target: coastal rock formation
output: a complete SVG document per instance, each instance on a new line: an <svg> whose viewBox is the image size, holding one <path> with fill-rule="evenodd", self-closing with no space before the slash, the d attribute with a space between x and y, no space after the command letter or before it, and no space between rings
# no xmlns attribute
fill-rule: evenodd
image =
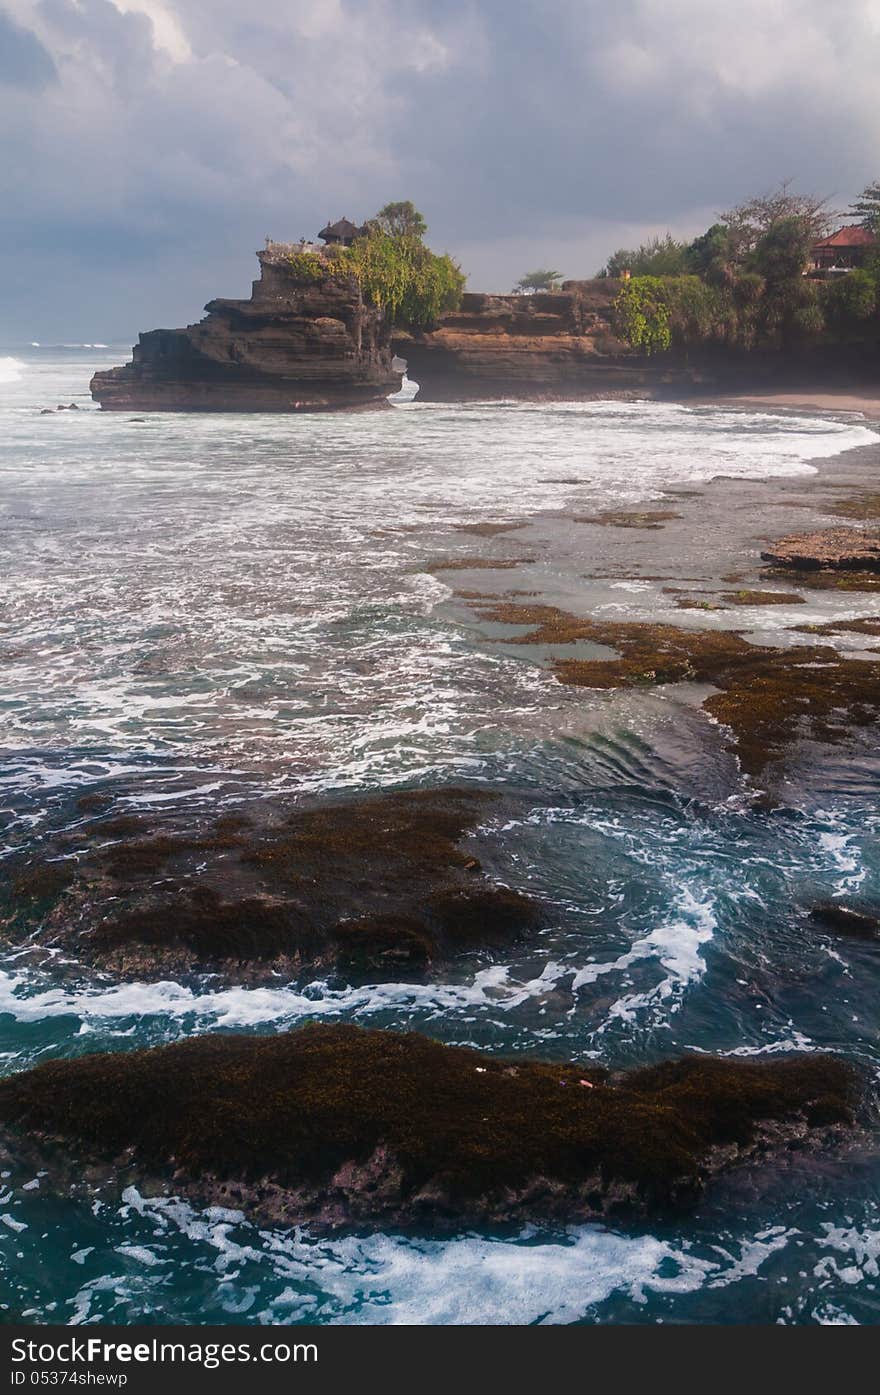
<svg viewBox="0 0 880 1395"><path fill-rule="evenodd" d="M585 641L615 650L618 657L594 659L556 659L553 668L560 682L597 689L692 682L708 683L718 690L703 701L703 710L732 733L732 748L745 774L758 777L783 759L799 738L835 744L849 739L854 729L874 725L880 712L880 661L854 659L827 645L780 647L754 645L736 631L681 629L673 625L595 620L574 616L551 606L487 602L480 612L490 622L531 627L527 633L505 638L507 643L559 646Z"/></svg>
<svg viewBox="0 0 880 1395"><path fill-rule="evenodd" d="M162 1047L54 1061L0 1081L0 1108L9 1165L47 1150L46 1185L79 1186L94 1163L104 1162L106 1184L125 1185L126 1174L165 1181L167 1189L285 1223L313 1222L323 1226L413 1224L444 1228L550 1218L565 1221L693 1203L713 1174L733 1164L841 1136L853 1125L861 1088L854 1068L826 1054L763 1061L695 1056L612 1075L596 1064L504 1059L470 1049L445 1046L418 1034L313 1024L286 1034L201 1036ZM71 1162L66 1180L56 1162L58 1147Z"/></svg>
<svg viewBox="0 0 880 1395"><path fill-rule="evenodd" d="M841 527L800 534L794 534L778 539L771 548L761 552L762 559L776 566L808 571L825 569L855 571L880 571L880 532Z"/></svg>
<svg viewBox="0 0 880 1395"><path fill-rule="evenodd" d="M5 942L62 948L77 961L127 977L154 979L191 971L212 971L239 982L323 972L382 981L424 973L431 965L465 951L498 949L538 923L538 906L525 895L485 878L477 859L459 845L484 817L493 800L480 790L455 788L388 793L345 800L327 799L311 807L225 816L201 828L166 818L161 824L130 815L95 818L43 858L18 865L0 905L0 925Z"/></svg>
<svg viewBox="0 0 880 1395"><path fill-rule="evenodd" d="M105 410L283 412L379 407L400 385L400 377L391 369L390 328L382 311L366 302L355 277L335 274L329 261L324 279L297 273L295 257L302 251L300 245L270 243L258 256L262 272L248 300L217 299L208 303L204 320L183 329L155 330L141 334L130 364L94 374L90 392ZM311 265L322 256L320 249L310 248Z"/></svg>
<svg viewBox="0 0 880 1395"><path fill-rule="evenodd" d="M407 332L395 331L392 342L396 353L407 360L407 377L419 383L419 400L431 402L500 397L531 399L572 398L626 394L665 393L693 390L701 375L686 362L647 360L635 353L615 335L612 307L621 283L608 277L591 280L566 282L560 291L523 295L464 294L459 310L444 314L434 329Z"/></svg>

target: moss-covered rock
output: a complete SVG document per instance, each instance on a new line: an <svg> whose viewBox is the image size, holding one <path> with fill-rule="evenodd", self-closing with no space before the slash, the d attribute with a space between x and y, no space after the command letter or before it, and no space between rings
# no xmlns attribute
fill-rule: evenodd
<svg viewBox="0 0 880 1395"><path fill-rule="evenodd" d="M169 820L159 825L131 815L97 819L77 834L77 855L20 863L6 888L5 938L33 937L35 916L41 917L40 941L64 947L82 961L125 976L154 978L190 970L219 972L250 979L275 973L336 972L396 977L468 950L498 949L538 923L535 904L525 895L487 881L475 856L460 845L491 807L492 797L482 790L447 788L328 800L265 820L230 814L196 829Z"/></svg>
<svg viewBox="0 0 880 1395"><path fill-rule="evenodd" d="M572 515L572 521L609 527L632 529L658 530L668 521L680 519L682 515L674 510L666 509L655 509L651 510L608 510L594 514L584 514Z"/></svg>
<svg viewBox="0 0 880 1395"><path fill-rule="evenodd" d="M695 1056L613 1076L596 1065L500 1059L474 1050L444 1046L421 1035L313 1024L291 1033L266 1037L209 1035L158 1048L50 1062L0 1082L0 1118L13 1145L24 1132L48 1149L53 1141L76 1158L126 1164L168 1179L171 1186L291 1221L455 1224L547 1217L572 1218L694 1201L714 1170L768 1149L852 1126L860 1086L852 1068L825 1054L763 1061Z"/></svg>
<svg viewBox="0 0 880 1395"><path fill-rule="evenodd" d="M703 701L704 710L732 731L736 754L744 771L754 777L782 758L800 736L831 743L846 739L853 728L871 725L880 714L880 661L852 659L829 646L770 647L751 644L737 631L684 629L670 624L596 621L571 615L550 606L507 604L484 607L483 614L489 621L530 626L529 633L512 638L512 643L558 645L588 641L617 651L617 657L597 659L558 659L553 667L561 682L600 689L693 681L711 685L720 690Z"/></svg>

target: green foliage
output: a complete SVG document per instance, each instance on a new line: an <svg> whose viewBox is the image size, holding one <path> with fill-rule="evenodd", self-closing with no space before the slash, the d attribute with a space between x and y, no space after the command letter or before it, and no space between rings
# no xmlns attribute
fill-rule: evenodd
<svg viewBox="0 0 880 1395"><path fill-rule="evenodd" d="M349 247L333 246L328 253L338 274L351 274L357 279L366 298L384 310L393 323L421 327L430 325L446 310L455 309L460 302L465 280L460 268L449 256L432 253L417 234L393 235L372 224L368 236L358 239Z"/></svg>
<svg viewBox="0 0 880 1395"><path fill-rule="evenodd" d="M422 240L427 231L427 224L423 215L417 210L412 202L408 200L388 203L370 221L367 227L394 237L414 237Z"/></svg>
<svg viewBox="0 0 880 1395"><path fill-rule="evenodd" d="M730 229L722 223L715 223L687 247L685 254L685 268L689 273L702 277L711 282L720 284L730 279L732 267L735 261L735 248Z"/></svg>
<svg viewBox="0 0 880 1395"><path fill-rule="evenodd" d="M715 285L694 275L658 278L635 277L623 284L615 305L618 331L631 346L650 354L670 347L685 349L712 344L744 348L751 348L756 340L764 286L762 278L746 274L725 285Z"/></svg>
<svg viewBox="0 0 880 1395"><path fill-rule="evenodd" d="M621 337L634 348L640 349L648 355L667 350L671 343L671 332L669 324L669 307L666 299L663 279L651 276L641 276L624 281L614 303L615 322Z"/></svg>
<svg viewBox="0 0 880 1395"><path fill-rule="evenodd" d="M515 294L556 290L562 279L562 274L554 270L546 269L538 269L524 275L516 284L513 289Z"/></svg>
<svg viewBox="0 0 880 1395"><path fill-rule="evenodd" d="M726 229L735 261L743 262L768 232L782 223L795 219L805 230L807 239L811 242L827 233L836 216L828 207L828 198L809 193L801 194L793 192L790 179L782 182L773 190L753 197L723 213L719 223Z"/></svg>
<svg viewBox="0 0 880 1395"><path fill-rule="evenodd" d="M328 267L324 258L318 253L304 251L297 253L292 253L288 258L288 263L295 278L300 281L307 282L317 282L326 278L328 274Z"/></svg>
<svg viewBox="0 0 880 1395"><path fill-rule="evenodd" d="M687 247L667 233L663 238L655 237L635 249L618 249L609 259L603 273L611 277L620 276L623 271L628 269L633 277L654 276L679 276L686 270Z"/></svg>
<svg viewBox="0 0 880 1395"><path fill-rule="evenodd" d="M684 346L694 343L703 343L724 337L726 328L730 322L732 308L729 297L720 289L707 283L693 274L669 279L663 285L663 296L668 309L670 336L674 344Z"/></svg>
<svg viewBox="0 0 880 1395"><path fill-rule="evenodd" d="M880 301L878 281L868 270L856 269L832 281L822 283L821 294L825 319L829 326L840 333L856 329L876 315Z"/></svg>
<svg viewBox="0 0 880 1395"><path fill-rule="evenodd" d="M813 238L807 222L801 217L793 216L782 219L770 226L758 241L751 259L755 270L764 277L769 285L776 285L797 278L801 278L808 259Z"/></svg>
<svg viewBox="0 0 880 1395"><path fill-rule="evenodd" d="M864 227L880 235L880 180L876 180L865 188L851 206L850 212L858 216Z"/></svg>
<svg viewBox="0 0 880 1395"><path fill-rule="evenodd" d="M862 268L828 283L806 275L813 242L827 232L833 216L824 198L794 193L787 182L770 192L750 199L721 215L707 231L685 246L667 234L634 250L620 249L609 260L602 274L614 276L629 268L633 278L624 284L615 304L618 333L633 347L647 353L715 344L734 349L795 349L827 333L842 339L862 337L880 321L880 243L868 255ZM880 235L880 181L866 187L851 210Z"/></svg>

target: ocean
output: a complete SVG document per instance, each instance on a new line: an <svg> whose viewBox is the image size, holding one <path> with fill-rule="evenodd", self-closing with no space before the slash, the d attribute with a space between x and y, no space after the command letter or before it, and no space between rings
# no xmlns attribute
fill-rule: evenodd
<svg viewBox="0 0 880 1395"><path fill-rule="evenodd" d="M796 762L779 803L758 800L687 688L602 692L560 685L544 655L481 620L469 593L517 591L600 618L735 626L770 643L793 644L792 625L836 615L880 615L880 596L823 594L761 614L680 612L668 587L701 580L716 534L779 531L767 500L778 485L788 501L847 452L880 445L877 429L857 418L640 402L399 404L387 412L299 417L100 414L87 397L90 374L127 356L117 345L0 351L0 854L9 860L78 825L77 798L100 792L120 811L219 810L256 800L467 783L515 791L521 812L492 830L505 849L508 880L547 907L547 929L499 959L466 954L421 982L346 985L317 981L234 987L212 978L132 984L0 947L0 1071L13 1072L51 1058L151 1045L202 1032L278 1032L312 1019L421 1030L444 1041L507 1053L631 1066L690 1051L748 1055L834 1051L876 1070L880 1029L880 956L874 944L831 939L809 926L804 907L834 895L880 899L880 762L869 739L820 763ZM325 1235L259 1226L236 1212L128 1190L119 1203L75 1201L52 1193L37 1174L22 1191L0 1175L0 1317L40 1323L876 1323L880 1309L880 1158L864 1150L718 1184L692 1214L658 1220L498 1233ZM586 529L577 518L641 507L691 510L689 530ZM500 522L518 526L489 538L472 528Z"/></svg>

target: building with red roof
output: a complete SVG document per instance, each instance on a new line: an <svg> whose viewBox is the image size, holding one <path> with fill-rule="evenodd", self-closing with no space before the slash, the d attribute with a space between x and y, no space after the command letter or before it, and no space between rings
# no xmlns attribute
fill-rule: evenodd
<svg viewBox="0 0 880 1395"><path fill-rule="evenodd" d="M842 227L829 236L815 242L812 247L813 270L817 271L838 270L850 270L863 265L869 252L878 245L878 238L873 232L861 225Z"/></svg>

